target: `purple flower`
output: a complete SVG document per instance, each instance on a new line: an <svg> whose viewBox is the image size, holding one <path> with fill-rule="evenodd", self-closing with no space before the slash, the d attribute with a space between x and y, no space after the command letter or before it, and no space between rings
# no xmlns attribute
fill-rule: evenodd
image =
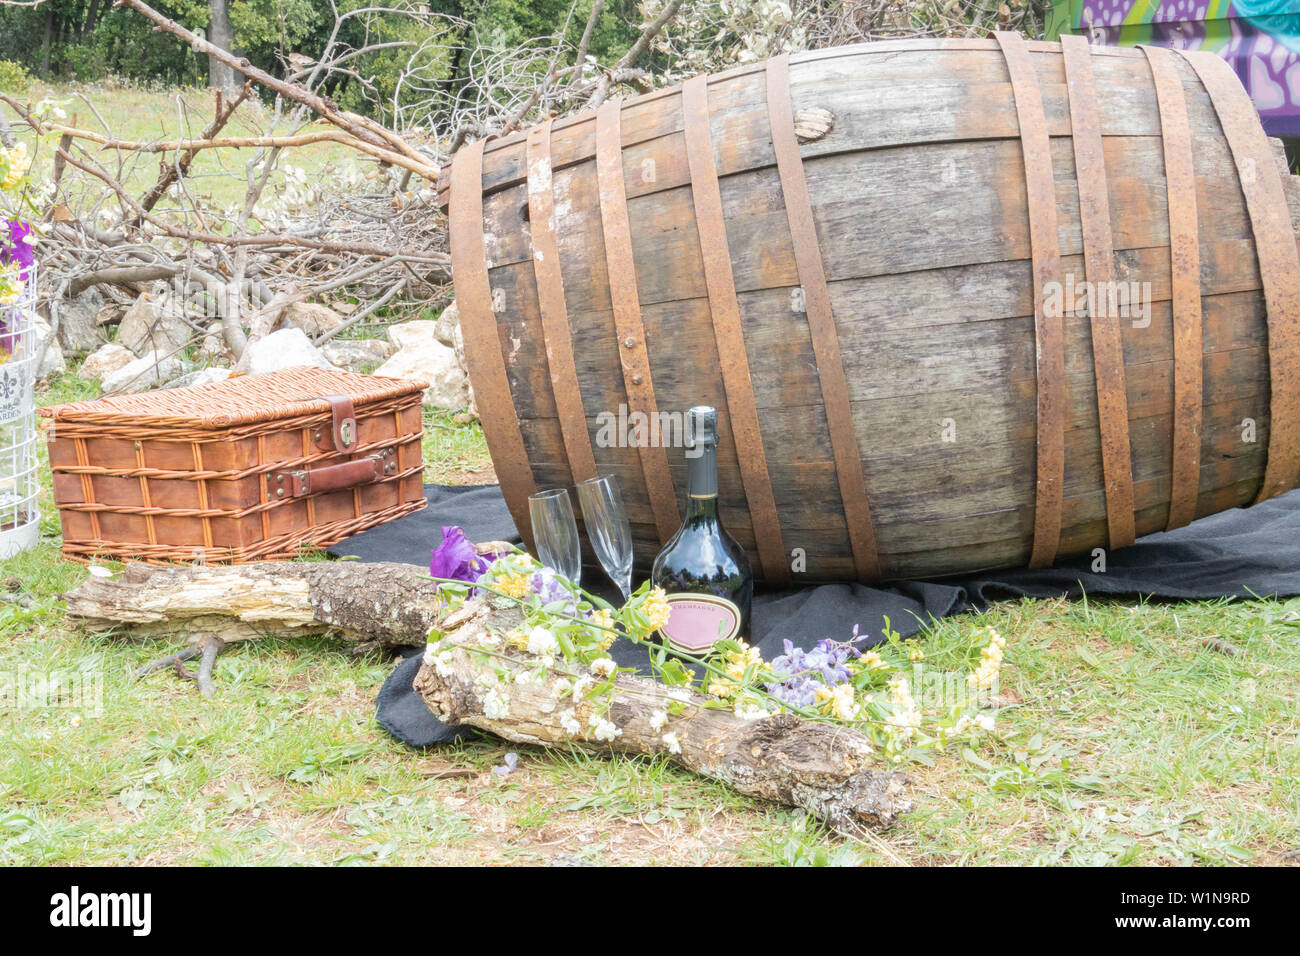
<svg viewBox="0 0 1300 956"><path fill-rule="evenodd" d="M434 577L474 583L487 569L495 557L478 554L473 543L466 537L462 529L456 526L442 526L443 540L439 547L431 552L430 574Z"/></svg>
<svg viewBox="0 0 1300 956"><path fill-rule="evenodd" d="M20 266L20 277L23 282L27 280L34 265L34 247L26 240L32 235L32 229L28 224L20 220L13 220L4 224L4 228L0 230L0 265L11 265L16 264Z"/></svg>
<svg viewBox="0 0 1300 956"><path fill-rule="evenodd" d="M493 768L493 773L503 777L515 771L518 761L518 755L514 752L509 752L504 755L504 764Z"/></svg>
<svg viewBox="0 0 1300 956"><path fill-rule="evenodd" d="M771 669L783 680L767 684L767 692L791 706L812 706L817 690L850 681L852 677L847 665L849 658L861 657L861 652L853 645L865 639L865 635L859 637L859 628L855 625L852 638L844 643L822 638L810 651L795 647L789 640L784 640L784 654L772 660Z"/></svg>

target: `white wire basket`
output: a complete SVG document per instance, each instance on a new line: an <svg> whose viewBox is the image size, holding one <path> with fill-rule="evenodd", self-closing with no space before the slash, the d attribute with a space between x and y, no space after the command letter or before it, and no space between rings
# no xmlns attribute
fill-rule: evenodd
<svg viewBox="0 0 1300 956"><path fill-rule="evenodd" d="M35 413L34 388L39 346L34 330L36 275L34 266L29 272L22 300L5 310L1 310L0 351L0 559L4 559L36 544L39 538L37 429Z"/></svg>

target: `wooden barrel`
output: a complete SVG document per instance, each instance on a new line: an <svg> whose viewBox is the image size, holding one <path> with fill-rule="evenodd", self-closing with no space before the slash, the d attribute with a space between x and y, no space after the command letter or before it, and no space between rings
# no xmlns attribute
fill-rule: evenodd
<svg viewBox="0 0 1300 956"><path fill-rule="evenodd" d="M636 441L637 412L665 426L692 404L719 407L721 516L767 583L916 577L1026 564L1038 566L1279 494L1295 486L1300 463L1300 263L1286 195L1294 189L1232 69L1210 53L1088 47L1080 37L1048 44L1001 33L991 40L902 40L786 56L630 99L459 150L446 176L455 285L473 388L502 489L526 537L528 494L608 472L621 478L642 568L678 525L686 474L681 450Z"/></svg>

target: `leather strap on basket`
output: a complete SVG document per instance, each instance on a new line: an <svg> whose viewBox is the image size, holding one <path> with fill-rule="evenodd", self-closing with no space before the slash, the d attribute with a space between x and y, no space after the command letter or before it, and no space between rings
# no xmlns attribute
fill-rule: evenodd
<svg viewBox="0 0 1300 956"><path fill-rule="evenodd" d="M459 150L452 164L449 230L454 286L464 334L465 354L483 428L501 488L517 528L531 551L533 543L526 499L536 490L505 367L486 264L483 225L482 178L483 144L481 140Z"/></svg>
<svg viewBox="0 0 1300 956"><path fill-rule="evenodd" d="M1267 311L1271 398L1269 438L1265 475L1256 502L1264 501L1293 488L1300 474L1300 258L1280 175L1254 107L1233 70L1214 53L1179 51L1190 63L1209 94L1235 162L1251 222Z"/></svg>
<svg viewBox="0 0 1300 956"><path fill-rule="evenodd" d="M327 431L323 426L314 432L313 437L315 447L320 450L347 453L356 448L358 441L356 415L353 400L344 395L334 394L321 397L329 404L331 412L331 425Z"/></svg>
<svg viewBox="0 0 1300 956"><path fill-rule="evenodd" d="M1167 49L1142 45L1153 75L1161 126L1169 218L1174 361L1174 402L1170 505L1166 531L1189 524L1195 518L1199 487L1202 420L1202 318L1197 198L1191 134L1181 76L1172 53Z"/></svg>
<svg viewBox="0 0 1300 956"><path fill-rule="evenodd" d="M624 179L621 136L621 107L618 101L609 101L598 110L596 122L596 160L601 217L609 288L619 345L620 362L630 411L641 411L653 422L658 412L639 300ZM646 444L638 448L640 463L660 543L666 543L680 525L680 511L670 472L666 447Z"/></svg>
<svg viewBox="0 0 1300 956"><path fill-rule="evenodd" d="M597 472L578 380L558 253L551 159L551 119L528 131L526 142L528 204L534 269L543 334L553 393L567 459L574 483L596 477Z"/></svg>
<svg viewBox="0 0 1300 956"><path fill-rule="evenodd" d="M1105 162L1089 43L1081 36L1063 35L1061 39L1078 188L1086 278L1094 292L1089 304L1091 339L1094 363L1109 542L1111 548L1125 547L1135 541L1134 497L1124 361L1118 316L1096 306L1104 300L1095 292L1115 283L1114 253Z"/></svg>
<svg viewBox="0 0 1300 956"><path fill-rule="evenodd" d="M771 135L820 383L843 508L858 578L865 582L881 577L877 543L874 531L834 317L794 123L789 80L789 55L783 54L769 61L766 69L767 99Z"/></svg>
<svg viewBox="0 0 1300 956"><path fill-rule="evenodd" d="M1034 291L1035 346L1037 375L1037 468L1035 518L1030 567L1051 566L1059 546L1063 503L1065 398L1064 350L1061 314L1050 315L1045 308L1045 295L1050 283L1061 283L1061 270L1054 179L1046 119L1037 74L1022 36L1002 30L994 33L1005 57L1014 97L1024 160Z"/></svg>
<svg viewBox="0 0 1300 956"><path fill-rule="evenodd" d="M688 80L681 88L686 150L695 214L706 283L732 431L757 548L767 582L780 584L788 580L789 574L777 510L767 466L737 300L713 146L708 103L708 77L701 75Z"/></svg>

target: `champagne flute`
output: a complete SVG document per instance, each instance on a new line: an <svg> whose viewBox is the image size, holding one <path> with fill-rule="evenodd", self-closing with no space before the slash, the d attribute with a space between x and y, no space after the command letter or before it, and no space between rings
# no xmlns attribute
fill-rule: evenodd
<svg viewBox="0 0 1300 956"><path fill-rule="evenodd" d="M540 561L576 587L580 584L581 556L578 532L570 497L566 488L539 492L529 497L529 510L534 540Z"/></svg>
<svg viewBox="0 0 1300 956"><path fill-rule="evenodd" d="M577 484L578 495L589 539L602 566L612 580L619 588L625 602L630 598L632 578L633 546L629 522L614 476L599 476Z"/></svg>

